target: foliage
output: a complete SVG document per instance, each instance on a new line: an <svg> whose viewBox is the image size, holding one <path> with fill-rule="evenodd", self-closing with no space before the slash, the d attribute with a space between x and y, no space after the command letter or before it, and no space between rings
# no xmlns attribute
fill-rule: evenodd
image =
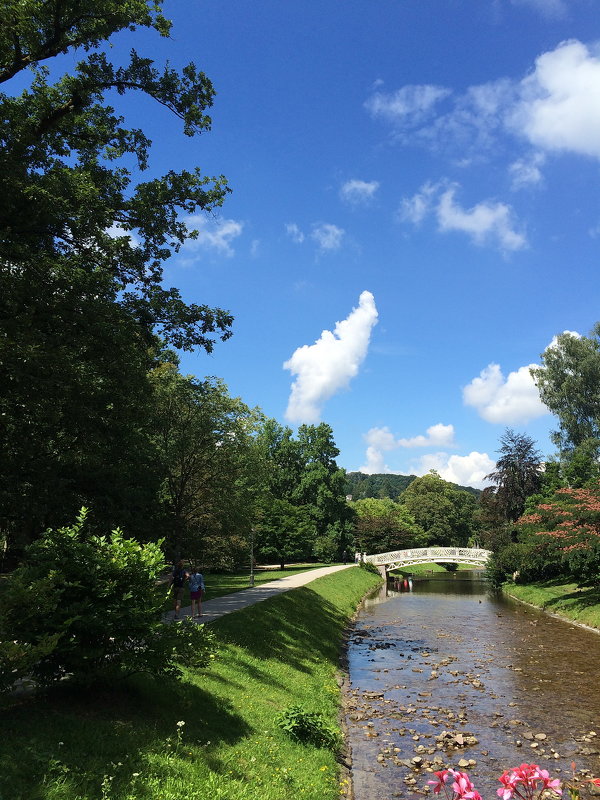
<svg viewBox="0 0 600 800"><path fill-rule="evenodd" d="M405 506L388 499L365 498L354 502L351 506L356 515L355 528L355 537L358 551L369 553L387 552L398 549L425 546L427 540L423 531L416 523L411 513Z"/></svg>
<svg viewBox="0 0 600 800"><path fill-rule="evenodd" d="M336 751L341 743L339 734L326 720L323 714L317 711L310 711L300 705L296 704L289 707L279 714L276 720L278 726L290 736L300 742Z"/></svg>
<svg viewBox="0 0 600 800"><path fill-rule="evenodd" d="M231 336L232 315L220 309L185 303L177 289L163 287L162 262L197 233L188 229L183 216L220 207L228 190L223 177L207 178L195 168L135 182L148 165L151 143L142 130L132 126L106 101L109 96L130 112L123 97L134 91L143 93L180 120L185 136L208 131L214 90L208 78L191 63L178 72L169 66L160 69L132 49L128 63L118 67L109 61L106 44L114 33L146 26L166 38L171 26L161 13L161 3L142 0L81 0L75 4L56 0L7 0L2 6L0 33L0 81L7 89L0 96L3 108L0 133L0 408L3 421L0 475L0 528L8 534L9 549L18 552L45 528L66 524L82 504L93 505L99 526L107 528L124 523L129 531L143 538L155 517L157 480L147 433L150 391L146 376L159 336L176 347L212 350L215 340ZM69 73L50 81L50 65L72 64Z"/></svg>
<svg viewBox="0 0 600 800"><path fill-rule="evenodd" d="M559 429L553 433L553 439L564 457L568 459L573 450L589 439L600 440L600 324L596 324L589 337L563 333L557 336L555 342L541 354L542 365L530 369L540 394L541 401L559 418Z"/></svg>
<svg viewBox="0 0 600 800"><path fill-rule="evenodd" d="M0 723L5 734L0 740L0 796L13 798L34 797L38 800L67 800L102 797L101 787L106 776L110 777L110 800L179 800L197 795L224 800L239 800L260 797L264 800L288 800L293 794L317 800L335 800L339 795L338 765L334 751L300 744L274 725L274 715L293 704L321 711L327 723L335 728L339 707L339 689L336 679L343 633L362 596L377 583L377 579L359 569L348 569L211 623L221 644L219 655L205 670L185 669L181 682L156 681L142 675L93 692L82 691L65 682L46 694L42 703L22 699L2 715ZM181 745L174 735L180 721L185 721Z"/></svg>
<svg viewBox="0 0 600 800"><path fill-rule="evenodd" d="M48 685L67 676L85 684L100 679L111 679L138 672L147 672L153 675L175 677L179 675L179 652L188 664L198 658L200 663L206 663L212 648L212 635L195 626L166 626L160 620L160 605L156 597L155 582L164 562L159 543L140 544L116 530L104 537L90 532L86 509L82 509L76 523L69 527L48 531L28 548L25 563L13 572L3 593L3 604L0 619L0 642L12 641L23 651L25 662L17 663L15 676L20 677L25 667L33 679L41 685ZM2 647L2 655L6 668L11 668L14 654Z"/></svg>
<svg viewBox="0 0 600 800"><path fill-rule="evenodd" d="M266 496L256 528L258 535L258 553L263 561L267 562L274 559L280 564L280 568L284 569L285 563L307 558L312 555L315 538L315 526L310 508L306 506L296 506L286 500Z"/></svg>
<svg viewBox="0 0 600 800"><path fill-rule="evenodd" d="M209 564L217 568L232 568L247 553L246 536L252 523L257 480L261 477L252 437L259 420L259 413L250 409L238 398L230 397L223 382L215 378L208 378L203 381L179 374L172 354L165 354L165 359L152 371L150 378L154 393L152 439L160 472L163 477L160 496L169 546L177 559L183 551L199 563Z"/></svg>
<svg viewBox="0 0 600 800"><path fill-rule="evenodd" d="M360 561L359 566L360 568L381 578L381 574L376 566L372 562Z"/></svg>
<svg viewBox="0 0 600 800"><path fill-rule="evenodd" d="M305 557L310 553L325 560L339 559L344 551L352 550L351 520L352 513L345 499L345 472L337 466L335 459L339 453L334 441L331 427L325 424L300 426L297 438L293 437L291 429L282 426L274 420L266 419L256 438L256 446L261 455L263 467L264 488L260 502L260 516L258 545L262 558L270 554L279 558L281 563L290 558ZM286 538L291 539L286 551L297 553L292 556L284 552ZM294 518L301 524L294 532ZM312 529L308 523L309 518L312 523Z"/></svg>
<svg viewBox="0 0 600 800"><path fill-rule="evenodd" d="M478 505L474 514L474 522L478 537L483 547L496 552L511 542L511 526L505 518L504 512L494 487L486 487L479 496Z"/></svg>
<svg viewBox="0 0 600 800"><path fill-rule="evenodd" d="M352 495L354 501L367 498L390 499L398 501L405 490L418 476L412 475L399 475L386 473L380 474L367 474L359 472L347 472L346 477L346 495ZM476 497L480 494L480 490L470 487L451 484L456 488L472 494Z"/></svg>
<svg viewBox="0 0 600 800"><path fill-rule="evenodd" d="M540 451L536 448L534 440L527 435L517 433L510 429L506 429L500 440L500 457L497 461L495 470L485 477L496 484L496 500L506 520L513 522L523 513L527 497L540 489L542 464Z"/></svg>
<svg viewBox="0 0 600 800"><path fill-rule="evenodd" d="M538 557L542 554L549 569L553 569L555 574L569 574L583 582L592 582L600 579L600 481L585 489L559 488L550 501L538 504L532 513L522 516L519 521L520 538L530 546L534 555ZM534 579L548 577L548 571L535 574Z"/></svg>
<svg viewBox="0 0 600 800"><path fill-rule="evenodd" d="M473 517L476 505L475 497L471 494L457 489L451 484L443 480L434 470L425 476L415 479L402 495L402 503L414 518L415 522L425 533L427 545L454 546L467 546L474 530Z"/></svg>

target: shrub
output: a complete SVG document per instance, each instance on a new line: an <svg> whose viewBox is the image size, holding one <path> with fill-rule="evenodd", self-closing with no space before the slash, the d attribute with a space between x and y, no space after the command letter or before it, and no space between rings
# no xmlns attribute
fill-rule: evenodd
<svg viewBox="0 0 600 800"><path fill-rule="evenodd" d="M373 563L361 561L359 564L360 568L377 575L380 576L380 573L377 567Z"/></svg>
<svg viewBox="0 0 600 800"><path fill-rule="evenodd" d="M138 672L177 677L180 673L179 663L197 658L205 662L215 642L203 626L166 625L161 622L162 598L156 593L156 580L164 561L159 543L141 543L124 537L120 529L100 537L89 530L87 510L83 508L74 525L56 530L48 530L28 548L23 565L12 573L4 592L0 624L0 671L10 674L3 688L10 688L16 679L28 675L43 687L65 677L87 683L100 679L113 679Z"/></svg>
<svg viewBox="0 0 600 800"><path fill-rule="evenodd" d="M315 711L309 711L299 705L294 705L282 712L277 718L277 725L294 739L305 744L310 744L335 751L339 748L340 740L339 733L327 722L322 713Z"/></svg>

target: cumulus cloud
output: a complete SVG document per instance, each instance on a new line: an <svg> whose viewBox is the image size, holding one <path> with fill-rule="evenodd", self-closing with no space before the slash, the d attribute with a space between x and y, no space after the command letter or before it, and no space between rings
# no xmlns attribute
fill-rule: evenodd
<svg viewBox="0 0 600 800"><path fill-rule="evenodd" d="M343 184L340 190L340 198L345 202L351 205L367 204L372 200L379 186L379 182L375 181L366 182L362 180L354 179L348 181Z"/></svg>
<svg viewBox="0 0 600 800"><path fill-rule="evenodd" d="M530 373L530 368L538 365L534 364L523 366L512 372L505 378L498 363L491 363L463 389L463 400L465 404L476 409L479 415L488 422L501 424L525 423L550 412L540 399L538 390Z"/></svg>
<svg viewBox="0 0 600 800"><path fill-rule="evenodd" d="M199 231L198 238L187 240L183 247L181 252L187 255L186 260L191 261L190 255L197 254L203 250L210 251L224 257L232 257L235 251L232 246L233 240L240 236L243 230L243 222L227 219L212 220L199 215L186 217L185 221L188 229Z"/></svg>
<svg viewBox="0 0 600 800"><path fill-rule="evenodd" d="M464 209L456 200L457 184L448 186L443 183L434 184L426 182L413 197L402 199L398 214L398 220L419 224L429 215L434 215L437 220L438 228L441 232L457 231L467 234L477 246L489 243L497 245L502 251L515 251L527 247L527 240L524 234L518 229L512 207L504 203L488 200L483 201L468 209Z"/></svg>
<svg viewBox="0 0 600 800"><path fill-rule="evenodd" d="M475 408L481 417L490 423L506 424L525 423L550 412L540 398L538 390L529 371L540 366L534 363L520 367L505 377L498 363L491 363L463 389L463 400L464 404ZM544 351L557 346L558 340L555 335ZM575 331L564 330L562 334L580 338L580 334Z"/></svg>
<svg viewBox="0 0 600 800"><path fill-rule="evenodd" d="M542 54L536 61L534 72L521 83L521 99L513 113L511 119L517 130L536 146L551 151L568 151L600 159L600 60L597 52L593 53L579 41L572 40L563 43L554 50Z"/></svg>
<svg viewBox="0 0 600 800"><path fill-rule="evenodd" d="M437 208L437 217L440 231L460 231L469 235L475 243L480 245L490 241L496 241L502 250L511 251L522 249L527 245L526 237L514 228L513 218L514 214L512 208L504 203L487 201L481 202L469 209L463 209L455 200L456 189L452 187L443 192Z"/></svg>
<svg viewBox="0 0 600 800"><path fill-rule="evenodd" d="M367 353L372 329L377 322L378 314L372 292L364 291L360 295L358 307L353 309L345 320L336 323L334 331L324 330L315 344L300 346L283 366L295 376L285 416L290 422L313 423L319 420L322 407L327 399L348 386L352 378L356 376Z"/></svg>
<svg viewBox="0 0 600 800"><path fill-rule="evenodd" d="M294 243L299 244L303 243L305 239L305 235L304 234L296 223L289 223L285 225L286 233L289 237Z"/></svg>
<svg viewBox="0 0 600 800"><path fill-rule="evenodd" d="M464 486L468 486L481 489L490 484L484 477L495 469L495 462L485 453L474 451L465 456L451 455L444 452L440 452L424 455L414 467L414 473L422 476L434 468L444 480Z"/></svg>
<svg viewBox="0 0 600 800"><path fill-rule="evenodd" d="M330 223L315 223L311 233L311 238L317 243L321 252L328 252L340 249L345 232L342 228Z"/></svg>
<svg viewBox="0 0 600 800"><path fill-rule="evenodd" d="M383 117L392 123L399 140L419 142L435 149L452 142L464 153L466 148L484 148L489 150L496 145L498 134L509 132L544 152L568 152L600 159L600 46L590 47L578 40L568 40L539 56L528 74L521 79L501 78L484 84L468 87L461 95L441 86L405 86L392 93L375 92L364 105L375 116ZM528 0L529 4L556 14L565 8L560 0ZM447 97L449 109L439 114L438 102Z"/></svg>
<svg viewBox="0 0 600 800"><path fill-rule="evenodd" d="M429 427L424 435L420 435L410 438L396 438L388 426L372 428L363 436L367 444L366 457L366 464L358 470L368 474L381 473L389 473L393 471L385 464L384 453L401 448L454 447L454 425L446 425L439 423Z"/></svg>

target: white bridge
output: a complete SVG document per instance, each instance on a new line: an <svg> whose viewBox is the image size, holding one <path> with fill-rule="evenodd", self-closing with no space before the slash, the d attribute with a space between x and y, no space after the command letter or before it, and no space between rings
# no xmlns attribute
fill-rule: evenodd
<svg viewBox="0 0 600 800"><path fill-rule="evenodd" d="M361 559L366 562L372 563L376 566L385 567L386 571L414 565L433 562L438 563L457 563L471 565L475 567L484 567L491 554L491 551L478 548L450 547L416 548L365 556Z"/></svg>

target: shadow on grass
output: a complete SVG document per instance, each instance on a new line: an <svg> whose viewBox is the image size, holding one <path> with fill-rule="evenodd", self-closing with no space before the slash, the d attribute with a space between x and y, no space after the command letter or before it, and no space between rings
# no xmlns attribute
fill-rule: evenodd
<svg viewBox="0 0 600 800"><path fill-rule="evenodd" d="M113 688L78 689L74 687L62 687L1 712L0 725L4 734L0 739L0 798L36 800L47 797L47 778L77 785L77 796L97 797L104 775L127 771L127 775L144 771L147 754L168 752L177 741L177 721L184 720L183 741L195 745L207 745L210 739L211 749L221 743L232 744L248 734L250 728L228 701L213 695L192 684L138 677ZM214 769L220 765L210 758Z"/></svg>
<svg viewBox="0 0 600 800"><path fill-rule="evenodd" d="M566 593L558 597L547 600L544 604L544 608L552 609L558 606L568 606L569 609L578 610L582 610L595 605L600 605L600 587L589 587Z"/></svg>
<svg viewBox="0 0 600 800"><path fill-rule="evenodd" d="M225 640L244 648L250 655L260 660L275 659L301 672L310 672L312 664L324 660L337 664L339 653L339 637L346 623L346 617L341 611L315 591L307 587L302 587L222 618L211 625L216 633Z"/></svg>

